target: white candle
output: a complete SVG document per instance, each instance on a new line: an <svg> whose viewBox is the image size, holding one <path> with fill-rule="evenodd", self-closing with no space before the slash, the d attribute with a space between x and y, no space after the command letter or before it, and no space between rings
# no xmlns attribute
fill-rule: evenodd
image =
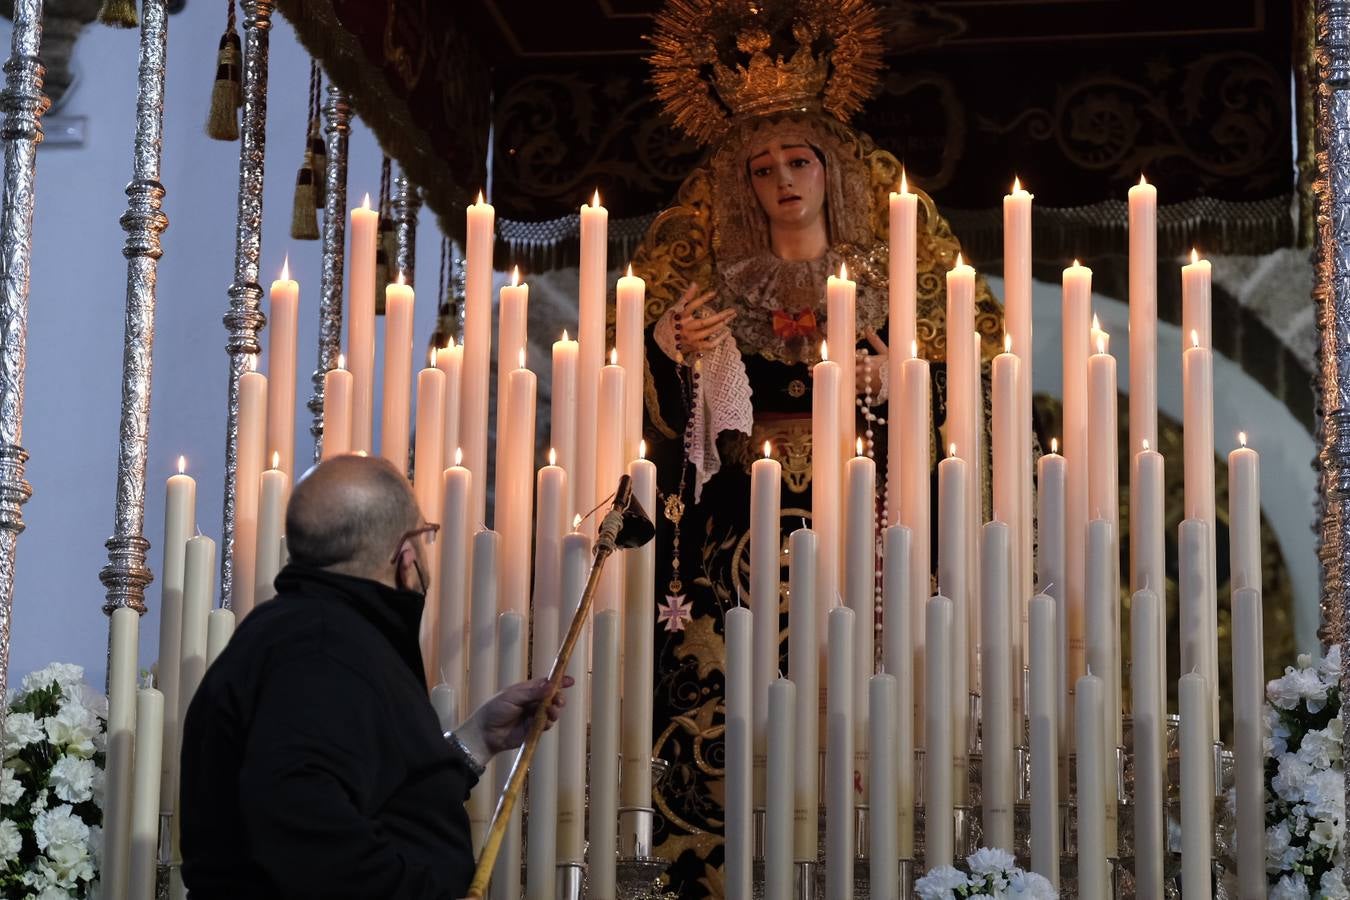
<svg viewBox="0 0 1350 900"><path fill-rule="evenodd" d="M1057 453L1057 441L1051 439L1051 453L1043 455L1038 461L1037 564L1037 582L1039 591L1054 598L1056 610L1055 620L1056 632L1055 658L1056 662L1057 720L1060 765L1063 777L1067 778L1073 710L1070 702L1067 678L1068 616L1065 599L1065 549L1064 520L1065 486L1067 467L1064 457Z"/></svg>
<svg viewBox="0 0 1350 900"><path fill-rule="evenodd" d="M414 488L423 517L428 522L439 522L441 507L440 498L444 465L443 458L445 373L433 365L419 371L417 386L417 407L414 456Z"/></svg>
<svg viewBox="0 0 1350 900"><path fill-rule="evenodd" d="M555 466L540 468L538 475L538 520L536 525L535 580L532 602L531 678L544 678L548 676L558 646L561 593L560 570L560 542L564 524L563 498L566 474ZM556 728L542 734L528 772L529 815L526 819L526 873L525 900L554 900L556 890L558 774L559 753L558 732Z"/></svg>
<svg viewBox="0 0 1350 900"><path fill-rule="evenodd" d="M385 315L383 393L381 400L381 456L392 463L400 472L406 473L408 469L408 448L414 303L413 288L405 283L400 272L397 281L386 286Z"/></svg>
<svg viewBox="0 0 1350 900"><path fill-rule="evenodd" d="M975 365L971 357L972 344L970 336L974 333L974 294L975 274L973 268L963 262L962 257L958 255L956 265L947 274L947 317L946 321L948 396L954 400L947 407L947 433L949 441L956 444L959 454L969 462L975 458L977 442L974 407L968 402L977 388L969 381Z"/></svg>
<svg viewBox="0 0 1350 900"><path fill-rule="evenodd" d="M752 885L753 828L752 823L752 684L754 615L746 607L735 607L725 614L725 635L726 671L725 850L726 872L724 887L726 900L750 900Z"/></svg>
<svg viewBox="0 0 1350 900"><path fill-rule="evenodd" d="M256 558L257 562L255 601L262 602L274 596L276 592L273 582L282 565L281 552L281 543L284 531L285 510L289 495L290 485L289 478L277 466L279 462L278 455L274 453L272 459L273 467L263 472L261 476Z"/></svg>
<svg viewBox="0 0 1350 900"><path fill-rule="evenodd" d="M138 690L136 697L135 752L131 806L130 860L128 870L128 898L135 900L151 900L155 895L160 815L162 754L164 734L164 695L151 687Z"/></svg>
<svg viewBox="0 0 1350 900"><path fill-rule="evenodd" d="M509 383L513 370L527 368L527 330L528 286L519 282L519 268L513 266L510 283L500 287L498 304L497 385L495 464L496 479L495 486L496 505L494 527L504 532L508 545L512 536L505 535L502 499L507 494L518 493L508 481L517 475L513 470L512 457L519 435L512 432L511 392L503 388Z"/></svg>
<svg viewBox="0 0 1350 900"><path fill-rule="evenodd" d="M1206 345L1199 343L1199 334L1193 331L1183 355L1184 429L1184 499L1186 516L1212 523L1214 512L1213 378L1212 354Z"/></svg>
<svg viewBox="0 0 1350 900"><path fill-rule="evenodd" d="M992 511L994 520L1004 523L1009 533L1007 577L1009 587L1003 592L1008 606L1008 632L999 640L1011 643L1008 670L1011 681L1012 724L1019 734L1024 709L1021 694L1022 671L1024 663L1023 640L1026 598L1022 594L1024 564L1030 566L1030 559L1023 559L1021 534L1023 483L1030 470L1030 461L1024 452L1029 446L1024 439L1020 409L1020 384L1021 360L1008 349L995 357L991 364L992 424ZM1012 346L1009 338L1005 338L1005 349ZM982 603L982 613L989 607Z"/></svg>
<svg viewBox="0 0 1350 900"><path fill-rule="evenodd" d="M791 679L796 683L796 739L794 809L794 862L815 862L817 858L819 752L819 646L816 636L816 594L819 542L814 531L803 528L791 533L789 549L789 658Z"/></svg>
<svg viewBox="0 0 1350 900"><path fill-rule="evenodd" d="M454 450L460 447L459 435L461 411L461 399L463 376L463 346L455 344L452 336L447 346L435 349L434 366L443 373L443 391L442 432L441 443L443 464Z"/></svg>
<svg viewBox="0 0 1350 900"><path fill-rule="evenodd" d="M1013 575L1015 588L1009 594L1015 605L1013 622L1023 649L1024 665L1027 626L1026 602L1032 593L1034 580L1031 568L1033 547L1032 524L1032 482L1033 468L1031 452L1033 346L1031 277L1031 213L1033 196L1026 191L1015 177L1012 191L1004 200L1005 331L1011 338L1011 349L1020 359L1017 381L1017 426L1020 433L1015 445L1015 477L1018 493L1018 520L1006 520L1012 529ZM1022 680L1020 674L1013 686L1020 716L1022 708L1020 694Z"/></svg>
<svg viewBox="0 0 1350 900"><path fill-rule="evenodd" d="M1182 672L1217 673L1217 632L1214 625L1218 613L1211 605L1213 571L1208 565L1212 552L1211 532L1202 520L1188 519L1179 524L1179 598L1180 664ZM1217 691L1211 690L1211 731L1217 730L1218 718ZM1206 683L1213 685L1217 682L1206 678Z"/></svg>
<svg viewBox="0 0 1350 900"><path fill-rule="evenodd" d="M164 812L172 813L175 809L178 763L177 744L180 722L178 714L179 680L186 545L196 518L195 504L196 484L194 479L184 473L185 459L179 456L178 473L169 478L166 484L158 666L158 685L164 695L165 709L161 777L165 788L161 796L161 804Z"/></svg>
<svg viewBox="0 0 1350 900"><path fill-rule="evenodd" d="M1105 730L1102 723L1105 712L1105 686L1102 679L1089 673L1079 678L1076 685L1075 712L1077 765L1078 843L1078 896L1084 900L1105 900L1109 897L1105 807L1108 794L1103 761L1106 757Z"/></svg>
<svg viewBox="0 0 1350 900"><path fill-rule="evenodd" d="M235 618L233 612L228 609L211 609L207 618L207 639L205 663L208 668L222 652L232 636L235 625Z"/></svg>
<svg viewBox="0 0 1350 900"><path fill-rule="evenodd" d="M652 809L651 755L653 744L654 625L655 541L650 541L641 547L625 551L624 583L623 724L623 768L620 779L622 807L626 809ZM657 469L651 461L641 458L629 463L628 473L632 481L634 499L654 521L656 517L657 487ZM630 815L621 822L621 844L624 856L632 856L638 835L634 829L637 819Z"/></svg>
<svg viewBox="0 0 1350 900"><path fill-rule="evenodd" d="M897 769L903 764L907 769L910 765L899 757L896 736L897 722L896 677L880 673L869 678L869 751L878 761L871 771L869 797L871 830L869 850L870 866L870 897L882 900L900 900L898 872L899 846L897 828Z"/></svg>
<svg viewBox="0 0 1350 900"><path fill-rule="evenodd" d="M967 648L978 648L980 637L980 605L975 594L980 583L979 566L979 530L984 518L985 475L986 461L989 457L985 436L984 392L982 374L982 342L979 334L973 330L969 335L972 348L968 358L970 373L966 385L966 405L970 411L975 439L972 452L962 450L962 455L968 462L966 491L967 515L966 583L971 594L967 609ZM980 668L978 654L971 652L967 656L968 674L967 686L972 695L980 692Z"/></svg>
<svg viewBox="0 0 1350 900"><path fill-rule="evenodd" d="M1086 529L1089 516L1088 485L1088 413L1086 393L1091 270L1074 261L1074 265L1064 270L1062 314L1063 330L1063 454L1066 460L1065 499L1065 542L1064 599L1067 615L1065 622L1067 639L1066 684L1075 685L1085 670L1084 647L1084 594Z"/></svg>
<svg viewBox="0 0 1350 900"><path fill-rule="evenodd" d="M470 622L468 596L470 584L467 577L471 525L468 519L472 475L466 468L457 464L443 471L442 511L439 517L442 528L438 546L442 581L437 600L439 608L436 618L438 629L435 637L436 649L434 655L436 676L456 689L461 703L460 718L468 711L462 708L468 697L466 677L466 648Z"/></svg>
<svg viewBox="0 0 1350 900"><path fill-rule="evenodd" d="M1260 528L1260 481L1259 456L1255 450L1247 446L1246 434L1238 435L1241 446L1229 452L1228 461L1230 549L1230 583L1234 592L1243 588L1254 588L1259 592L1262 587Z"/></svg>
<svg viewBox="0 0 1350 900"><path fill-rule="evenodd" d="M369 206L369 195L365 196L361 207L352 209L350 215L350 237L348 261L347 361L352 377L351 451L374 451L373 434L375 351L375 310L376 276L375 267L379 214Z"/></svg>
<svg viewBox="0 0 1350 900"><path fill-rule="evenodd" d="M1013 820L1016 791L1013 776L1015 761L1013 722L1013 659L1009 639L1013 630L1008 599L1010 529L1002 522L992 521L982 528L981 567L982 639L980 649L984 675L981 710L983 749L981 797L982 801L983 845L1013 851Z"/></svg>
<svg viewBox="0 0 1350 900"><path fill-rule="evenodd" d="M198 534L187 542L185 560L185 586L182 625L178 720L182 722L207 665L209 636L208 623L212 605L213 572L216 558L216 545L212 539Z"/></svg>
<svg viewBox="0 0 1350 900"><path fill-rule="evenodd" d="M817 633L823 651L826 636L825 617L827 610L836 604L840 587L839 577L841 528L839 499L842 488L842 458L839 452L838 434L840 391L843 366L828 358L828 347L822 344L822 360L813 367L812 452L812 529L817 533L819 542L816 593L818 598ZM798 680L799 690L806 686Z"/></svg>
<svg viewBox="0 0 1350 900"><path fill-rule="evenodd" d="M322 444L321 460L348 453L352 451L353 392L354 386L352 373L344 368L345 360L339 355L338 366L325 372Z"/></svg>
<svg viewBox="0 0 1350 900"><path fill-rule="evenodd" d="M1140 448L1146 440L1152 446L1157 446L1157 399L1156 302L1157 280L1156 227L1157 190L1141 176L1140 183L1130 188L1128 194L1129 238L1129 355L1130 359L1129 410L1129 447Z"/></svg>
<svg viewBox="0 0 1350 900"><path fill-rule="evenodd" d="M1055 598L1043 593L1032 597L1029 603L1029 737L1031 757L1031 869L1045 877L1058 888L1060 844L1059 802L1059 740L1058 709L1062 692L1058 684L1059 641Z"/></svg>
<svg viewBox="0 0 1350 900"><path fill-rule="evenodd" d="M838 387L839 403L837 410L838 421L836 435L841 460L852 448L856 431L855 411L856 383L856 369L854 364L857 340L856 309L856 283L848 277L846 268L841 265L839 276L827 276L827 338L841 367ZM813 389L821 390L820 382L816 382Z"/></svg>
<svg viewBox="0 0 1350 900"><path fill-rule="evenodd" d="M951 652L941 658L950 670L950 687L944 724L952 730L952 758L955 796L964 797L969 711L968 629L970 596L968 589L967 541L968 515L966 461L953 453L939 463L938 587L941 594L951 600L953 615ZM937 765L937 760L930 760L930 765Z"/></svg>
<svg viewBox="0 0 1350 900"><path fill-rule="evenodd" d="M781 677L770 684L768 692L769 722L765 830L765 900L790 900L793 881L793 829L795 812L796 734L797 693L795 683Z"/></svg>
<svg viewBox="0 0 1350 900"><path fill-rule="evenodd" d="M104 811L105 843L102 877L110 896L124 896L129 882L129 861L131 849L133 770L135 739L139 614L131 607L120 607L112 611L110 619L108 732L107 741L105 806Z"/></svg>
<svg viewBox="0 0 1350 900"><path fill-rule="evenodd" d="M438 720L438 725L443 733L453 730L457 725L459 721L458 709L459 705L456 689L442 681L433 686L430 693L430 700ZM539 800L544 799L537 795L534 799Z"/></svg>
<svg viewBox="0 0 1350 900"><path fill-rule="evenodd" d="M268 404L267 445L280 454L280 468L292 479L295 473L294 465L297 319L299 283L289 278L288 260L284 264L280 279L272 282L270 290L270 308L267 322L269 389Z"/></svg>
<svg viewBox="0 0 1350 900"><path fill-rule="evenodd" d="M1094 352L1088 359L1088 452L1088 491L1090 520L1103 520L1109 525L1108 542L1103 562L1106 566L1102 590L1109 593L1109 598L1105 599L1109 637L1109 660L1102 663L1106 683L1108 719L1112 724L1108 745L1122 745L1120 711L1122 707L1120 674L1121 668L1119 597L1119 524L1117 379L1115 358L1109 353L1109 335L1094 327Z"/></svg>
<svg viewBox="0 0 1350 900"><path fill-rule="evenodd" d="M1183 336L1188 335L1193 331L1197 332L1200 347L1212 347L1211 305L1211 262L1199 258L1197 251L1192 249L1190 263L1182 267L1182 324Z"/></svg>
<svg viewBox="0 0 1350 900"><path fill-rule="evenodd" d="M239 617L245 616L254 606L256 585L256 560L260 478L267 458L264 443L266 427L267 378L253 371L242 374L239 384L239 403L235 497L235 526L231 551L233 558L233 576L231 606Z"/></svg>
<svg viewBox="0 0 1350 900"><path fill-rule="evenodd" d="M902 170L899 192L890 192L888 209L889 217L889 305L890 371L894 377L912 342L916 340L917 243L917 195L908 190L905 175Z"/></svg>
<svg viewBox="0 0 1350 900"><path fill-rule="evenodd" d="M1147 589L1164 596L1166 587L1164 501L1165 463L1162 455L1153 449L1150 443L1134 455L1131 470L1130 495L1130 593ZM1160 613L1157 619L1157 631L1154 640L1159 650L1159 670L1157 680L1157 709L1166 710L1166 665L1167 653L1166 616ZM1166 740L1160 731L1159 740Z"/></svg>
<svg viewBox="0 0 1350 900"><path fill-rule="evenodd" d="M947 658L953 651L954 631L952 601L939 595L928 600L926 608L926 645L927 649L924 711L926 716L924 778L925 834L925 863L928 869L951 864L954 857L954 837L953 818L954 788L950 761L953 755L952 734L949 711L952 703L952 667Z"/></svg>
<svg viewBox="0 0 1350 900"><path fill-rule="evenodd" d="M601 369L598 390L599 405L598 409L599 429L595 439L594 469L596 478L596 496L587 509L610 496L615 489L627 462L623 456L623 402L627 374L623 368L615 363L618 354L611 352L611 363ZM612 565L606 566L596 596L596 610L620 609L623 579L622 557L618 557ZM602 518L604 511L599 511L591 520Z"/></svg>
<svg viewBox="0 0 1350 900"><path fill-rule="evenodd" d="M750 604L755 613L754 660L752 691L754 712L754 802L757 808L764 806L765 786L764 782L767 748L767 688L778 676L780 665L780 642L781 464L770 456L771 448L766 441L763 458L756 460L751 467L750 545Z"/></svg>
<svg viewBox="0 0 1350 900"><path fill-rule="evenodd" d="M523 614L507 610L498 617L497 630L498 692L524 679L526 672L526 646L528 639L526 620ZM492 897L496 900L517 900L521 895L522 832L522 808L518 804L512 811L505 836L502 841L492 880ZM493 779L496 796L503 794L515 754L502 754L493 761Z"/></svg>
<svg viewBox="0 0 1350 900"><path fill-rule="evenodd" d="M1165 658L1156 638L1162 611L1159 595L1149 588L1133 593L1131 604L1131 684L1135 763L1134 818L1135 882L1140 896L1162 896L1164 881L1164 809L1166 772L1164 755L1165 717L1160 686L1164 676ZM1264 887L1264 852L1258 854Z"/></svg>
<svg viewBox="0 0 1350 900"><path fill-rule="evenodd" d="M920 705L924 694L924 674L925 608L930 592L931 566L931 468L930 464L931 416L930 370L927 360L912 356L902 363L899 402L892 398L888 420L890 453L899 452L900 490L898 499L893 491L890 496L890 511L899 510L898 523L909 529L911 535L909 576L910 582L907 603L910 613L910 630L913 647L913 726L915 743L924 741L924 715Z"/></svg>
<svg viewBox="0 0 1350 900"><path fill-rule="evenodd" d="M1115 856L1115 793L1109 789L1114 781L1114 749L1117 745L1116 726L1120 716L1115 698L1119 696L1120 670L1114 655L1112 624L1112 608L1117 603L1112 578L1113 531L1109 522L1094 518L1088 524L1086 556L1086 617L1086 664L1094 674L1098 674L1103 684L1104 695L1103 710L1096 724L1104 730L1103 747L1110 748L1100 756L1103 784L1108 793L1104 801L1107 849L1108 855Z"/></svg>
<svg viewBox="0 0 1350 900"><path fill-rule="evenodd" d="M1265 846L1265 793L1263 736L1264 676L1263 605L1260 592L1251 586L1234 590L1232 597L1234 730L1235 784L1236 789L1238 896L1243 900L1265 898L1267 886L1263 850Z"/></svg>
<svg viewBox="0 0 1350 900"><path fill-rule="evenodd" d="M597 191L590 204L582 204L580 214L579 314L575 472L571 472L577 511L583 515L614 487L597 483L596 463L600 405L598 400L599 376L606 349L606 333L607 211L601 204ZM588 534L594 535L595 521L593 517L584 521L583 526Z"/></svg>
<svg viewBox="0 0 1350 900"><path fill-rule="evenodd" d="M499 557L500 535L495 531L479 530L474 537L471 576L471 606L468 641L469 651L468 708L476 709L493 696L497 689L497 631L498 597L497 562ZM479 781L471 793L467 804L474 845L480 846L489 825L496 797L491 780L486 778Z"/></svg>
<svg viewBox="0 0 1350 900"><path fill-rule="evenodd" d="M491 333L492 315L491 290L493 273L494 207L484 202L481 192L476 202L466 208L466 270L460 422L457 446L463 448L465 467L475 474L469 514L470 522L477 524L485 521L487 431L492 337Z"/></svg>
<svg viewBox="0 0 1350 900"><path fill-rule="evenodd" d="M566 672L575 680L558 724L559 742L557 832L557 863L580 864L584 862L584 828L586 812L586 746L589 698L587 661L590 657L590 629L583 627ZM562 614L559 621L570 623L581 599L590 569L591 542L585 535L574 530L562 538L561 553Z"/></svg>
<svg viewBox="0 0 1350 900"><path fill-rule="evenodd" d="M639 443L642 438L644 374L646 366L644 329L645 321L645 281L634 275L630 264L627 274L618 280L616 288L616 344L619 365L628 373L625 384L623 458L631 460L638 455Z"/></svg>
<svg viewBox="0 0 1350 900"><path fill-rule="evenodd" d="M510 372L506 386L510 415L498 437L507 446L503 470L498 472L495 521L503 540L500 561L500 601L502 610L525 614L528 606L530 570L530 541L533 500L534 445L537 379L532 371L522 366Z"/></svg>
<svg viewBox="0 0 1350 900"><path fill-rule="evenodd" d="M1211 863L1213 847L1213 800L1214 790L1213 767L1214 750L1209 707L1211 691L1204 677L1197 673L1191 672L1181 677L1179 684L1180 736L1180 764L1182 871L1182 892L1187 899L1211 897Z"/></svg>
<svg viewBox="0 0 1350 900"><path fill-rule="evenodd" d="M844 548L845 602L854 613L852 696L854 703L852 718L854 729L852 739L861 800L865 799L870 769L867 738L869 714L868 680L874 672L875 603L876 599L875 462L860 454L848 460L845 476L846 487ZM862 450L860 438L857 449Z"/></svg>
<svg viewBox="0 0 1350 900"><path fill-rule="evenodd" d="M828 613L828 659L826 781L826 896L848 900L853 894L854 820L853 686L855 622L855 612L847 607L836 607Z"/></svg>
<svg viewBox="0 0 1350 900"><path fill-rule="evenodd" d="M1032 344L1031 251L1031 213L1033 196L1022 187L1015 177L1011 192L1003 197L1005 305L1005 329L1018 351L1029 361Z"/></svg>
<svg viewBox="0 0 1350 900"><path fill-rule="evenodd" d="M884 630L884 669L896 678L896 741L893 763L880 762L886 758L875 752L880 766L891 765L895 770L898 860L913 858L914 770L913 766L915 739L913 720L915 688L911 606L914 602L911 598L912 532L904 526L892 526L884 530L883 616Z"/></svg>
<svg viewBox="0 0 1350 900"><path fill-rule="evenodd" d="M596 612L593 625L594 637L592 692L590 803L589 807L588 860L589 897L599 900L616 900L616 862L618 803L619 711L619 638L620 632L619 609L609 609Z"/></svg>
<svg viewBox="0 0 1350 900"><path fill-rule="evenodd" d="M550 408L551 414L551 444L557 455L558 465L569 473L565 508L568 516L584 512L574 498L576 465L577 384L578 344L575 340L570 340L565 330L561 339L552 345L552 374Z"/></svg>

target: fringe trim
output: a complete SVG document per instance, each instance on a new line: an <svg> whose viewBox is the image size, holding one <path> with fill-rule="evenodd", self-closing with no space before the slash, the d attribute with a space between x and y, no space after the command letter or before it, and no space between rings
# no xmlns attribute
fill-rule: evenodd
<svg viewBox="0 0 1350 900"><path fill-rule="evenodd" d="M579 265L579 241L580 215L576 214L539 222L528 222L498 218L494 259L496 268L506 272L512 265L520 265L525 271L538 272ZM658 213L651 213L634 217L610 220L608 230L608 269L620 267L631 259Z"/></svg>

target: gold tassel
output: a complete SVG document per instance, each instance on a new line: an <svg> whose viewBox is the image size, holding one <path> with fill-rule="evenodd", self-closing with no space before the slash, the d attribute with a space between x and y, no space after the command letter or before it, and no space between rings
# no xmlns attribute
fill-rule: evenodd
<svg viewBox="0 0 1350 900"><path fill-rule="evenodd" d="M104 0L98 14L99 21L108 26L122 28L132 28L137 27L139 23L136 8L135 0Z"/></svg>
<svg viewBox="0 0 1350 900"><path fill-rule="evenodd" d="M307 152L304 161L297 174L294 196L290 235L294 240L317 240L319 236L314 198L316 181L310 154Z"/></svg>
<svg viewBox="0 0 1350 900"><path fill-rule="evenodd" d="M314 173L315 181L315 202L316 208L321 209L326 205L326 167L327 163L326 148L323 139L318 136L317 123L314 124L314 135L311 139L310 150L311 165Z"/></svg>
<svg viewBox="0 0 1350 900"><path fill-rule="evenodd" d="M213 139L225 141L234 141L238 139L239 133L237 110L241 102L239 67L241 52L239 36L232 30L223 34L219 45L216 77L212 89L210 106L206 126L206 134Z"/></svg>

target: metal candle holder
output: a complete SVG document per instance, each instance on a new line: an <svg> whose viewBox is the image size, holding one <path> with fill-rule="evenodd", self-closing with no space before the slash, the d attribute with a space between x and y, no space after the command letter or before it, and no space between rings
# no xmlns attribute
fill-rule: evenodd
<svg viewBox="0 0 1350 900"><path fill-rule="evenodd" d="M325 119L325 201L323 217L319 314L320 320L317 367L312 376L313 393L307 405L313 416L310 431L314 438L314 463L321 458L323 443L323 421L326 373L337 365L341 345L347 188L347 170L351 107L346 95L339 87L329 84L323 108Z"/></svg>
<svg viewBox="0 0 1350 900"><path fill-rule="evenodd" d="M391 209L395 240L394 267L396 272L401 274L408 285L414 285L415 267L416 235L418 215L422 203L419 191L402 172L393 179L391 195Z"/></svg>

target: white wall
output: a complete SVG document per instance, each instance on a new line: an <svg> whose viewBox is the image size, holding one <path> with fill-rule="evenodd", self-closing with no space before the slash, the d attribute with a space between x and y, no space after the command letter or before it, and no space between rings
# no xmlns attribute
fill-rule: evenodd
<svg viewBox="0 0 1350 900"><path fill-rule="evenodd" d="M77 44L78 81L61 113L87 117L87 141L79 148L47 147L38 152L24 438L34 495L23 511L28 530L19 539L11 644L11 672L17 675L57 659L83 664L94 684L103 684L107 627L98 575L107 558L103 542L112 534L125 290L124 234L118 224L130 175L136 99L137 33L91 26ZM221 5L193 1L170 19L162 178L169 224L160 260L146 516L152 570L160 571L163 483L181 452L198 481L198 521L203 534L220 538L227 359L221 318L228 306L227 288L232 282L238 145L207 139L203 127L224 17ZM279 14L272 32L262 276L264 287L275 277L287 252L302 291L298 398L307 398L317 345L318 242L292 242L288 235L294 178L301 152L310 59ZM424 215L418 256L426 299L419 304L417 338L420 345L432 328L439 239L430 216ZM357 121L351 136L349 195L378 190L380 153L370 132ZM143 667L156 658L159 587L148 588L141 652ZM312 448L307 419L297 421L296 458L302 468ZM8 55L9 23L3 22L3 52Z"/></svg>

